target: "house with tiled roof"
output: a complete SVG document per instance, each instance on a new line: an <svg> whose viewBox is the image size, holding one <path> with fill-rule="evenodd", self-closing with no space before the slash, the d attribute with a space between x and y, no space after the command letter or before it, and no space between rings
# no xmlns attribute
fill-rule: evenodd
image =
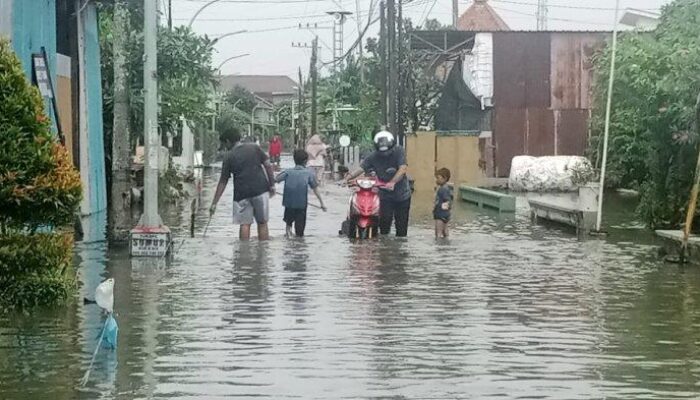
<svg viewBox="0 0 700 400"><path fill-rule="evenodd" d="M510 29L506 23L488 3L488 0L474 0L474 3L462 14L458 20L457 27L458 30L467 31L479 31L483 32L504 31L509 31Z"/></svg>
<svg viewBox="0 0 700 400"><path fill-rule="evenodd" d="M223 75L219 77L219 91L225 93L238 86L243 88L255 95L274 105L290 101L296 98L298 84L288 76L280 75Z"/></svg>

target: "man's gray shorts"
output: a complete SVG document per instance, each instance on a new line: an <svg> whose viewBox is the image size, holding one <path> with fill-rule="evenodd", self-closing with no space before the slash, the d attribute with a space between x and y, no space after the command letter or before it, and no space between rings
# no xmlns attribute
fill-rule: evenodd
<svg viewBox="0 0 700 400"><path fill-rule="evenodd" d="M246 199L233 203L233 223L239 225L251 225L254 221L258 224L266 224L269 219L269 193L265 193L255 197Z"/></svg>

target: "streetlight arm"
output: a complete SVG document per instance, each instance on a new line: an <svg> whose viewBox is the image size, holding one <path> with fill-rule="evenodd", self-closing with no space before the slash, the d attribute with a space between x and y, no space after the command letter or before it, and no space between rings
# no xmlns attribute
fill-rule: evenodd
<svg viewBox="0 0 700 400"><path fill-rule="evenodd" d="M241 30L237 31L224 34L217 38L216 38L212 41L212 45L215 44L221 40L221 39L239 34L246 33L249 31L247 30Z"/></svg>
<svg viewBox="0 0 700 400"><path fill-rule="evenodd" d="M228 62L235 59L245 57L251 55L248 53L243 54L234 56L233 56L225 60L218 66L216 70L219 70Z"/></svg>
<svg viewBox="0 0 700 400"><path fill-rule="evenodd" d="M195 14L191 19L189 22L188 27L191 27L193 23L200 13L205 9L211 5L221 0L211 0L211 1L201 7Z"/></svg>

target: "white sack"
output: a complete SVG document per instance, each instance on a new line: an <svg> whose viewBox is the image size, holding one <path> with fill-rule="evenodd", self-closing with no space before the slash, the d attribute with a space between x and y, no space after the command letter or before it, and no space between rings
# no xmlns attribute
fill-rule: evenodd
<svg viewBox="0 0 700 400"><path fill-rule="evenodd" d="M579 187L588 183L594 178L593 167L587 158L578 156L549 156L545 157L515 156L512 161L509 180L509 188L514 191L537 192L549 192L556 191L563 192L576 191Z"/></svg>

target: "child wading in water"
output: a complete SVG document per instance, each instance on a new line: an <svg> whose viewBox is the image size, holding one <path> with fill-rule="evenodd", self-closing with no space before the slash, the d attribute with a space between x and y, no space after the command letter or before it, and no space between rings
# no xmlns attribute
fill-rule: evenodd
<svg viewBox="0 0 700 400"><path fill-rule="evenodd" d="M449 236L448 225L451 215L451 205L453 198L452 190L447 183L451 177L451 173L449 169L445 168L441 168L435 173L437 187L433 215L435 222L435 233L437 238L446 238Z"/></svg>
<svg viewBox="0 0 700 400"><path fill-rule="evenodd" d="M293 154L295 165L294 169L289 169L282 172L275 178L276 182L285 182L283 197L283 206L285 207L284 218L286 225L286 233L288 237L292 235L292 226L297 237L303 237L305 229L308 203L308 189L311 188L318 199L323 210L327 210L318 191L318 183L314 172L307 168L308 155L305 150L297 149Z"/></svg>

